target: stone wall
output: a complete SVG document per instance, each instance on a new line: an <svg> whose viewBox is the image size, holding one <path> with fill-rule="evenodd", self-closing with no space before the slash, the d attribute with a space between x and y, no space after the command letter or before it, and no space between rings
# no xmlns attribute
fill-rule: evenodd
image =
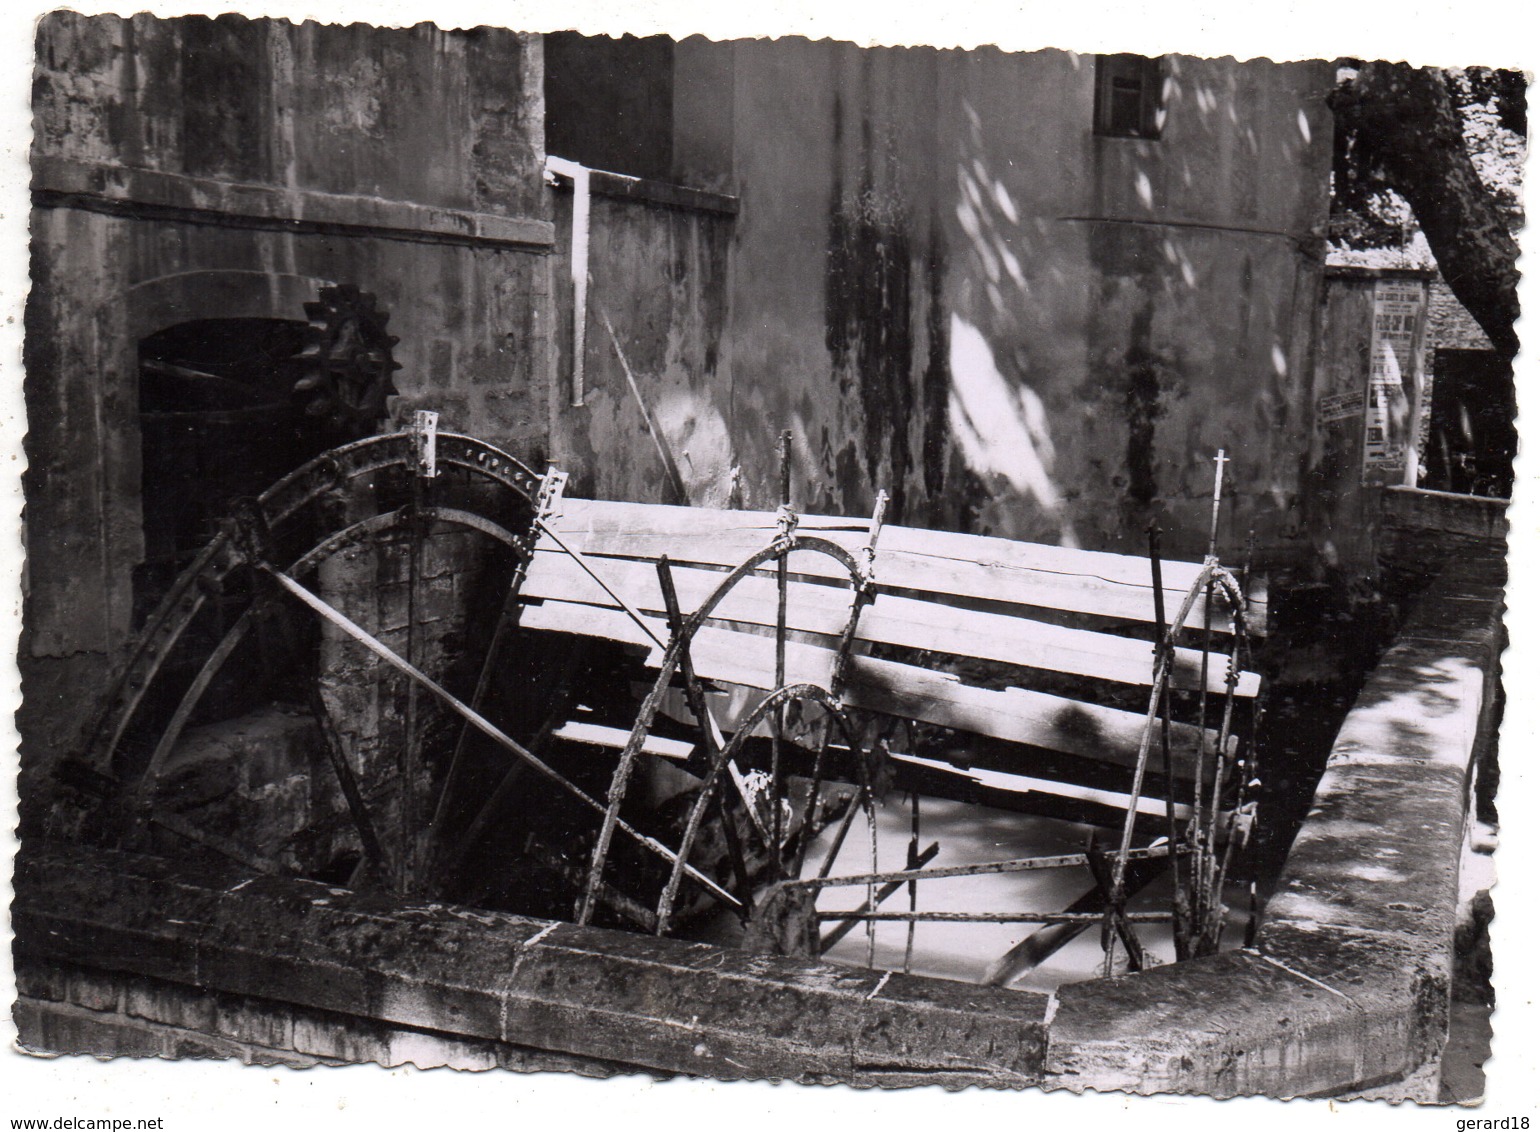
<svg viewBox="0 0 1540 1132"><path fill-rule="evenodd" d="M17 998L12 1014L18 1029L29 1033L38 1048L104 1056L237 1059L246 1064L304 1067L370 1062L388 1066L411 1064L421 1069L444 1067L472 1070L564 1071L606 1076L623 1068L615 1064L498 1042L382 1023L351 1015L304 1009L247 996L218 993L168 981L60 964L23 964L17 967Z"/></svg>
<svg viewBox="0 0 1540 1132"><path fill-rule="evenodd" d="M1043 1052L1045 996L726 950L713 946L351 892L291 878L243 877L238 871L60 845L32 844L17 866L15 914L18 982L24 996L16 1015L23 1045L38 1050L66 1048L145 1055L174 1053L184 1030L192 1053L287 1061L308 1057L385 1060L412 1053L465 1067L576 1068L893 1085L915 1084L1025 1086L1036 1082Z"/></svg>

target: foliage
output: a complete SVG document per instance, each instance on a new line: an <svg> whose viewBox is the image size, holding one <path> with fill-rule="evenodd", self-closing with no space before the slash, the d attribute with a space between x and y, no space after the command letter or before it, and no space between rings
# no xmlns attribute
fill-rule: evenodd
<svg viewBox="0 0 1540 1132"><path fill-rule="evenodd" d="M1332 211L1329 234L1333 258L1389 266L1432 266L1432 257L1420 235L1417 220L1405 198L1393 188L1382 162L1374 159L1373 146L1365 145L1351 122L1339 123L1334 154ZM1502 212L1511 232L1522 226L1522 180L1527 134L1526 78L1523 72L1477 67L1444 71L1444 90L1461 120L1467 152L1480 180ZM1358 64L1348 62L1339 71L1339 92L1346 90L1356 77Z"/></svg>

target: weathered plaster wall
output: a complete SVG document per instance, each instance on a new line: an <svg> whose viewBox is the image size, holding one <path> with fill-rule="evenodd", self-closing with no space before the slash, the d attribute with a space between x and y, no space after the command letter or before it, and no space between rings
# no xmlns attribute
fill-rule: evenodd
<svg viewBox="0 0 1540 1132"><path fill-rule="evenodd" d="M404 30L246 19L240 16L120 19L55 12L40 23L35 84L36 154L243 183L367 196L512 216L538 215L543 204L533 176L544 154L541 53L538 38L492 29L447 33L427 24Z"/></svg>
<svg viewBox="0 0 1540 1132"><path fill-rule="evenodd" d="M1335 416L1318 410L1312 432L1306 476L1306 512L1311 521L1310 531L1322 560L1330 568L1361 574L1369 568L1378 516L1378 490L1364 487L1365 423L1362 399L1366 394L1370 369L1374 313L1373 277L1340 280L1323 291L1320 306L1320 329L1316 347L1313 394L1316 405L1331 398L1360 398L1357 411Z"/></svg>
<svg viewBox="0 0 1540 1132"><path fill-rule="evenodd" d="M29 749L68 750L130 630L132 569L142 559L137 351L139 339L180 321L236 317L300 319L320 286L349 281L376 295L399 338L396 419L421 406L438 409L443 428L471 431L538 459L547 428L546 302L549 202L539 178L544 149L540 40L504 31L441 32L427 25L402 31L266 21L89 17L59 11L39 24L34 155L33 290L27 313L27 531L29 564L22 657L25 702L20 721Z"/></svg>
<svg viewBox="0 0 1540 1132"><path fill-rule="evenodd" d="M732 95L711 114L676 115L676 153L697 128L719 139L722 116L731 113L731 191L741 204L731 231L727 332L730 372L686 354L698 420L712 420L751 506L774 501L777 432L791 427L798 446L795 496L800 505L864 513L877 486L889 489L902 520L1105 548L1134 546L1151 514L1163 513L1176 550L1202 550L1216 447L1230 450L1234 487L1221 537L1234 550L1254 523L1265 548L1285 551L1296 543L1308 425L1308 350L1319 283L1316 236L1325 214L1331 120L1322 100L1332 77L1323 65L1169 59L1166 131L1158 142L1093 136L1094 59L1062 53L943 52L786 40L698 45L676 57L676 91L732 73ZM651 458L602 474L623 498L660 498ZM596 454L615 439L609 420L572 417L565 427L590 434ZM604 223L656 224L635 213L596 220L595 241ZM611 351L604 334L590 334L589 359Z"/></svg>
<svg viewBox="0 0 1540 1132"><path fill-rule="evenodd" d="M591 208L583 405L572 406L572 303L570 279L572 192L554 191L558 258L552 264L560 315L554 347L560 384L553 394L552 455L572 474L568 494L584 498L635 499L725 507L731 500L733 454L726 419L733 406L727 319L732 216L722 212L593 194ZM648 430L647 416L654 422L684 487L684 499L670 486L667 466ZM634 393L625 373L628 366L637 384Z"/></svg>

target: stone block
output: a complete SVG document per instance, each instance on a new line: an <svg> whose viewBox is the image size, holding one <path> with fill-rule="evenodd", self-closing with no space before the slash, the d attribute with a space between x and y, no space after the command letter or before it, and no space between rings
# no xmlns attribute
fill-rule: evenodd
<svg viewBox="0 0 1540 1132"><path fill-rule="evenodd" d="M71 1008L68 1004L46 1003L23 999L14 1004L13 1016L21 1046L33 1050L112 1057L119 1056L147 1057L168 1055L167 1033L142 1023L134 1023L116 1014L99 1015L92 1012Z"/></svg>
<svg viewBox="0 0 1540 1132"><path fill-rule="evenodd" d="M389 1038L383 1027L365 1020L339 1015L325 1015L313 1012L295 1012L291 1036L292 1048L298 1053L348 1063L365 1063L392 1064Z"/></svg>
<svg viewBox="0 0 1540 1132"><path fill-rule="evenodd" d="M121 1009L124 989L122 980L108 975L76 970L67 975L66 1001L89 1011L102 1012L116 1012Z"/></svg>
<svg viewBox="0 0 1540 1132"><path fill-rule="evenodd" d="M221 996L212 1025L206 1028L243 1044L278 1050L292 1049L293 1020L291 1011L281 1004L259 1002L245 997Z"/></svg>
<svg viewBox="0 0 1540 1132"><path fill-rule="evenodd" d="M20 996L50 1002L64 1001L68 998L69 976L65 968L56 964L21 961L14 966L17 991Z"/></svg>
<svg viewBox="0 0 1540 1132"><path fill-rule="evenodd" d="M179 984L143 979L130 979L126 988L124 1010L127 1015L188 1030L209 1031L213 1029L216 1012L215 996L209 992Z"/></svg>
<svg viewBox="0 0 1540 1132"><path fill-rule="evenodd" d="M496 1068L499 1064L498 1048L495 1043L473 1041L413 1031L396 1031L390 1035L387 1054L384 1064L392 1066L410 1064L419 1069L446 1068L478 1071Z"/></svg>

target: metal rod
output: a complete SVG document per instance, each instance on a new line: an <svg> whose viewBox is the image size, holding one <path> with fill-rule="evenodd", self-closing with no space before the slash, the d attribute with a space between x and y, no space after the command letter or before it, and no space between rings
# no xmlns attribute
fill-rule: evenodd
<svg viewBox="0 0 1540 1132"><path fill-rule="evenodd" d="M684 681L687 704L695 717L701 734L702 745L713 766L721 749L720 734L714 726L701 684L694 670L688 640L682 640L679 654L679 669ZM746 915L752 910L752 887L736 828L731 821L721 792L717 791L717 805L730 858ZM656 568L669 628L676 641L684 624L669 557L665 554L660 556ZM660 933L666 929L668 913L660 911L654 918L653 923ZM693 844L693 840L688 831L681 845ZM715 782L701 786L703 791L715 790Z"/></svg>
<svg viewBox="0 0 1540 1132"><path fill-rule="evenodd" d="M917 791L911 791L911 835L906 857L906 867L910 872L919 867L918 857L920 830L920 812L919 795ZM915 937L915 924L911 920L907 932L903 970L906 974L910 972L913 954ZM909 911L917 911L918 882L911 879L908 883Z"/></svg>
<svg viewBox="0 0 1540 1132"><path fill-rule="evenodd" d="M1159 705L1160 735L1163 775L1165 782L1167 836L1171 845L1177 845L1179 837L1175 812L1175 795L1177 788L1171 757L1169 659L1163 680L1161 676L1161 659L1171 647L1172 633L1166 622L1162 564L1160 554L1160 526L1152 519L1149 528L1149 549L1156 623L1155 628L1156 679L1160 690ZM1190 916L1189 901L1182 874L1182 862L1179 855L1173 858L1172 912L1173 916L1173 942L1178 958L1185 958L1189 948Z"/></svg>
<svg viewBox="0 0 1540 1132"><path fill-rule="evenodd" d="M786 723L786 708L783 703L775 713L771 750L771 823L772 831L771 854L777 879L784 874L784 863L782 858L781 767L781 750ZM778 556L776 564L777 604L774 686L778 688L785 685L787 630L788 580L788 554L783 550ZM790 513L790 477L791 431L783 430L779 437L780 489L779 537L783 540L793 532L797 518Z"/></svg>
<svg viewBox="0 0 1540 1132"><path fill-rule="evenodd" d="M1098 887L1107 894L1112 928L1126 950L1131 971L1141 971L1148 963L1141 944L1129 923L1122 893L1114 902L1112 887L1112 869L1106 854L1102 853L1095 844L1095 831L1088 836L1086 853L1088 866ZM1112 943L1110 938L1104 941L1104 950L1110 951ZM1107 930L1107 921L1103 919L1103 930Z"/></svg>
<svg viewBox="0 0 1540 1132"><path fill-rule="evenodd" d="M325 751L332 766L351 817L359 836L365 857L374 869L380 882L390 885L391 877L390 868L347 755L346 747L331 715L318 689L311 686L309 698L310 710L322 732Z"/></svg>
<svg viewBox="0 0 1540 1132"><path fill-rule="evenodd" d="M784 881L784 887L824 888L853 886L896 881L906 883L924 880L958 878L1087 866L1090 860L1085 852L952 866L915 871L908 869L894 871L832 877L824 876ZM1131 861L1163 859L1173 854L1170 845L1159 845L1129 851L1126 858Z"/></svg>
<svg viewBox="0 0 1540 1132"><path fill-rule="evenodd" d="M419 872L416 849L418 844L417 795L419 724L418 683L407 678L407 699L403 724L403 743L397 760L400 785L400 844L399 867L401 892L412 893ZM422 563L422 545L425 531L422 514L425 480L419 463L418 472L411 477L411 506L408 528L408 575L406 645L405 658L409 664L417 665L419 661L417 622Z"/></svg>
<svg viewBox="0 0 1540 1132"><path fill-rule="evenodd" d="M992 965L981 981L984 986L1007 986L1038 966L1084 933L1095 921L1052 924L1042 927L1014 946ZM1133 894L1148 886L1161 872L1159 861L1131 862L1125 882L1127 893ZM1106 891L1094 885L1063 910L1070 913L1092 913L1100 917L1105 911Z"/></svg>
<svg viewBox="0 0 1540 1132"><path fill-rule="evenodd" d="M984 923L1078 923L1095 924L1103 919L1102 913L1037 912L982 913L925 911L911 912L864 911L853 909L846 911L816 911L813 917L820 921L860 920L870 922L961 922ZM1125 913L1125 920L1130 923L1170 923L1170 914L1166 912Z"/></svg>
<svg viewBox="0 0 1540 1132"><path fill-rule="evenodd" d="M805 865L806 855L811 839L812 825L816 815L818 802L824 781L825 765L832 742L832 730L825 718L822 738L815 756L806 800L799 828L800 834L797 840L795 855L790 875L800 876Z"/></svg>
<svg viewBox="0 0 1540 1132"><path fill-rule="evenodd" d="M1208 556L1213 559L1217 554L1217 539L1224 478L1224 467L1229 461L1225 454L1225 450L1220 448L1214 460L1215 470L1209 533Z"/></svg>
<svg viewBox="0 0 1540 1132"><path fill-rule="evenodd" d="M1204 619L1200 673L1200 694L1195 765L1198 772L1195 777L1193 815L1188 827L1188 839L1195 852L1193 863L1193 890L1194 922L1200 934L1207 920L1209 895L1206 882L1210 872L1206 858L1213 851L1206 838L1207 825L1204 801L1204 768L1208 752L1204 750L1209 696L1208 689L1209 654L1212 635L1213 576L1210 570L1204 592ZM1217 540L1226 458L1224 449L1219 449L1214 459L1215 471L1211 508L1206 566L1217 566ZM1214 772L1217 780L1221 772L1221 762L1225 752L1215 751Z"/></svg>
<svg viewBox="0 0 1540 1132"><path fill-rule="evenodd" d="M1222 860L1218 856L1218 815L1225 772L1230 766L1227 749L1230 730L1232 725L1239 660L1245 639L1244 628L1244 607L1235 608L1236 629L1226 679L1226 696L1219 737L1220 750L1216 757L1216 781L1206 837L1211 848L1208 863L1209 873L1205 880L1212 902L1208 910L1209 918L1203 929L1204 954L1217 950L1219 937L1222 931L1224 911L1223 888L1235 840L1237 823L1231 822Z"/></svg>
<svg viewBox="0 0 1540 1132"><path fill-rule="evenodd" d="M875 873L878 868L878 839L875 819L868 822L870 854L870 872ZM869 968L875 965L876 920L867 920L867 952L866 963ZM868 881L866 903L874 909L876 905L876 881ZM874 806L875 802L871 794L869 778L867 784L868 797Z"/></svg>
<svg viewBox="0 0 1540 1132"><path fill-rule="evenodd" d="M1172 651L1168 649L1158 660L1155 681L1147 711L1130 792L1130 804L1126 812L1122 836L1114 869L1113 898L1118 898L1124 889L1124 882L1137 814L1137 803L1142 794L1143 779L1148 765L1154 722L1159 703L1161 681L1169 678ZM1199 593L1212 577L1213 565L1206 562L1190 588L1173 622L1173 626L1184 626ZM1106 978L1111 975L1112 955L1110 948L1104 955L1103 973ZM1112 915L1110 902L1106 915L1108 924Z"/></svg>
<svg viewBox="0 0 1540 1132"><path fill-rule="evenodd" d="M1216 900L1219 894L1216 886L1217 870L1217 832L1219 810L1230 764L1227 748L1233 717L1236 683L1238 679L1237 662L1241 637L1238 633L1232 645L1232 653L1226 675L1226 690L1215 758L1215 773L1205 835L1205 843L1210 849L1204 863L1208 872L1204 877L1205 886Z"/></svg>
<svg viewBox="0 0 1540 1132"><path fill-rule="evenodd" d="M1193 849L1193 891L1194 921L1200 931L1206 915L1207 899L1204 878L1207 872L1205 855L1210 851L1205 838L1207 827L1205 819L1205 778L1208 756L1206 741L1209 695L1208 682L1212 636L1211 622L1214 587L1211 574L1204 589L1204 622L1201 645L1199 708L1196 733L1195 774L1192 816L1187 830L1189 843ZM1218 778L1220 753L1216 752L1213 770L1214 777Z"/></svg>
<svg viewBox="0 0 1540 1132"><path fill-rule="evenodd" d="M858 808L854 795L842 818L820 868L819 878L825 877L831 868L843 844ZM794 880L788 883L802 883Z"/></svg>
<svg viewBox="0 0 1540 1132"><path fill-rule="evenodd" d="M831 669L830 690L837 699L842 697L849 669L851 655L862 610L875 600L875 559L877 546L883 527L888 498L886 491L878 491L876 498L867 541L861 549L861 578L853 581L852 603Z"/></svg>
<svg viewBox="0 0 1540 1132"><path fill-rule="evenodd" d="M584 554L572 546L543 518L537 517L536 526L544 533L584 571L638 626L660 648L667 648L667 643L656 631L651 621L607 583L592 567Z"/></svg>
<svg viewBox="0 0 1540 1132"><path fill-rule="evenodd" d="M820 938L820 954L826 953L854 929L860 920L852 918L840 924ZM903 881L891 881L878 890L874 904L863 903L860 910L864 912L873 910L904 886ZM933 843L914 857L915 868L920 868L939 854L939 843Z"/></svg>
<svg viewBox="0 0 1540 1132"><path fill-rule="evenodd" d="M1148 542L1151 567L1155 620L1153 628L1155 661L1154 667L1157 676L1161 667L1159 660L1169 645L1166 619L1160 548L1160 526L1152 519L1148 528ZM1162 687L1160 704L1161 744L1166 791L1167 836L1174 845L1177 835L1174 796L1174 783L1170 757L1169 704L1169 679Z"/></svg>
<svg viewBox="0 0 1540 1132"><path fill-rule="evenodd" d="M790 460L792 437L791 429L783 429L778 439L780 467L780 503L784 506L790 506L791 486L791 465Z"/></svg>
<svg viewBox="0 0 1540 1132"><path fill-rule="evenodd" d="M866 545L862 548L861 579L852 578L853 594L849 613L831 669L830 692L836 702L841 701L861 612L874 598L874 567L877 542L881 533L888 497L886 491L878 491ZM822 781L822 771L830 744L830 730L826 727L814 765L813 783L804 815L803 828L808 829ZM800 876L804 867L808 838L804 835L799 842L792 876ZM825 863L821 875L826 874L832 862L832 855ZM854 757L861 757L858 750Z"/></svg>

